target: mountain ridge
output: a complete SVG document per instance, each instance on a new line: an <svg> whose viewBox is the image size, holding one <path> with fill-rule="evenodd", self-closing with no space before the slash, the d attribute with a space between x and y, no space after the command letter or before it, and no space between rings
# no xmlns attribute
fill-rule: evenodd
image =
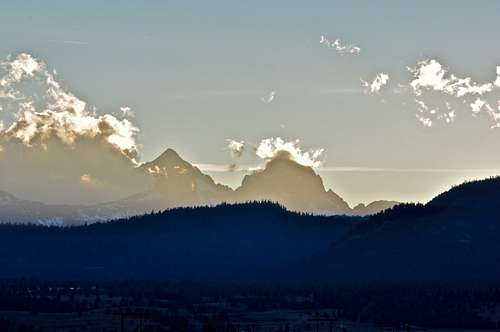
<svg viewBox="0 0 500 332"><path fill-rule="evenodd" d="M393 206L398 203L389 201L375 201L364 207L359 205L353 208L331 189L326 190L320 176L310 167L301 165L294 161L285 152L278 158L268 161L263 169L245 175L240 186L234 190L228 186L217 183L211 177L180 157L176 151L169 148L152 161L144 163L135 168L135 173L151 181L152 185L149 189L132 194L127 197L93 205L80 205L46 204L39 202L19 199L13 200L12 196L8 202L5 197L4 207L0 213L0 220L54 224L64 224L87 223L143 214L149 212L185 206L212 206L223 202L236 203L251 201L275 201L290 210L309 213L332 215L366 215L375 213Z"/></svg>
<svg viewBox="0 0 500 332"><path fill-rule="evenodd" d="M500 206L489 203L500 199L500 177L458 186L439 196L440 204L403 204L369 217L317 216L287 211L284 207L271 203L222 204L215 207L181 208L98 224L61 228L14 225L0 225L0 259L4 267L4 277L113 278L139 278L192 280L193 276L202 280L230 280L234 282L278 282L282 283L321 282L327 283L406 282L442 282L451 283L488 282L500 280ZM458 195L465 198L472 194L471 204L455 210L454 199ZM31 246L23 245L29 240Z"/></svg>

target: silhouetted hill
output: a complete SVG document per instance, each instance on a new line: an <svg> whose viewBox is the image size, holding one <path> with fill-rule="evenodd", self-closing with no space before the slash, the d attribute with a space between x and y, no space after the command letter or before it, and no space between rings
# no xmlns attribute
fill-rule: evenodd
<svg viewBox="0 0 500 332"><path fill-rule="evenodd" d="M352 208L352 211L348 214L353 215L364 216L373 215L381 212L391 208L401 203L400 202L383 200L378 200L380 201L375 201L370 203L366 205L361 203Z"/></svg>
<svg viewBox="0 0 500 332"><path fill-rule="evenodd" d="M494 177L489 179L483 180L466 182L460 185L456 186L445 192L437 196L428 203L429 206L438 207L456 208L477 209L496 209L500 204L500 177Z"/></svg>
<svg viewBox="0 0 500 332"><path fill-rule="evenodd" d="M252 280L256 277L266 279L271 276L265 273L274 268L299 262L305 258L323 250L340 237L360 218L333 217L317 217L289 212L277 205L268 203L225 205L215 207L183 208L100 224L67 228L34 226L0 225L0 261L2 265L0 277L12 277L27 276L43 278L94 278L193 279L210 280L221 278L239 280Z"/></svg>
<svg viewBox="0 0 500 332"><path fill-rule="evenodd" d="M306 261L300 267L300 271L305 271L304 278L313 278L348 281L387 280L397 281L406 280L423 280L459 282L474 280L492 281L500 279L500 203L500 177L486 180L467 183L457 186L438 196L426 205L403 204L371 217L364 222L358 224L341 240L336 242L322 254Z"/></svg>
<svg viewBox="0 0 500 332"><path fill-rule="evenodd" d="M314 281L330 282L341 281L435 281L456 282L500 280L500 205L496 204L500 196L500 179L496 178L457 186L426 204L402 204L371 217L321 217L290 212L272 203L225 204L215 207L183 208L100 224L65 228L57 227L0 225L0 261L2 265L0 277L36 276L42 278L105 278L182 279L289 282ZM4 194L5 200L13 200L11 196Z"/></svg>

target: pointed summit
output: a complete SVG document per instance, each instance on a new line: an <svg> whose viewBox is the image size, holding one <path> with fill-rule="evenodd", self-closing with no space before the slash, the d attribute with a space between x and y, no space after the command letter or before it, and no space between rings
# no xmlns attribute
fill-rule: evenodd
<svg viewBox="0 0 500 332"><path fill-rule="evenodd" d="M328 214L348 214L351 210L348 204L339 196L331 191L326 191L322 179L311 167L302 165L291 159L285 155L283 155L268 162L263 170L257 171L252 174L248 175L243 179L241 187L236 190L237 200L241 201L262 200L268 200L279 203L292 210L311 213Z"/></svg>
<svg viewBox="0 0 500 332"><path fill-rule="evenodd" d="M154 187L153 191L159 194L166 203L165 207L188 206L214 204L226 200L226 196L233 191L228 187L215 183L209 175L203 174L200 170L181 158L177 152L169 148L158 157L152 161L142 165L140 169L154 178Z"/></svg>
<svg viewBox="0 0 500 332"><path fill-rule="evenodd" d="M174 150L170 148L166 149L161 155L152 161L147 163L161 167L165 167L169 168L177 166L182 166L187 167L185 166L189 166L193 167L190 164L180 157L178 153Z"/></svg>

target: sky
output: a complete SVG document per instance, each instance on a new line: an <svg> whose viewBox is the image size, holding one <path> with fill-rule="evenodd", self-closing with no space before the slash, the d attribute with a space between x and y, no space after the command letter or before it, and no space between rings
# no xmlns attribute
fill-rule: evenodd
<svg viewBox="0 0 500 332"><path fill-rule="evenodd" d="M280 1L89 1L77 3L65 1L13 1L2 4L0 15L0 59L25 53L44 61L49 71L56 70L59 84L89 105L95 106L98 114L115 114L130 109L129 120L137 129L137 161L152 160L167 148L173 148L185 159L197 165L220 182L236 187L247 172L265 161L264 139L275 149L278 137L304 152L311 150L306 159L314 159L314 165L324 182L352 205L379 199L425 202L437 193L465 180L500 174L500 155L497 151L500 133L495 116L500 107L496 80L496 66L500 65L500 44L498 40L500 5L499 1ZM424 76L434 63L440 64L445 75ZM241 153L230 152L228 140L245 143ZM6 129L13 121L13 115L3 110L0 115Z"/></svg>

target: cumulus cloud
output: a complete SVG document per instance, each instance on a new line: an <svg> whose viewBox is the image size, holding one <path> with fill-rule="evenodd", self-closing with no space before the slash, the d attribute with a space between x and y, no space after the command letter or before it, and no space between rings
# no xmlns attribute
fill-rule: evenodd
<svg viewBox="0 0 500 332"><path fill-rule="evenodd" d="M239 141L231 139L228 139L226 140L227 144L227 148L230 152L233 157L241 157L245 149L245 142L243 141Z"/></svg>
<svg viewBox="0 0 500 332"><path fill-rule="evenodd" d="M415 94L419 96L427 89L438 91L457 97L462 97L467 95L476 94L482 95L493 90L493 83L478 84L469 77L461 78L449 73L439 62L433 59L429 59L418 62L416 67L407 69L412 73L415 78L409 83Z"/></svg>
<svg viewBox="0 0 500 332"><path fill-rule="evenodd" d="M472 112L475 114L479 113L483 107L486 103L485 101L480 99L481 98L477 98L474 102L470 104Z"/></svg>
<svg viewBox="0 0 500 332"><path fill-rule="evenodd" d="M361 51L361 48L353 44L345 43L343 43L340 39L336 39L332 41L328 38L326 36L322 35L320 38L320 43L328 48L335 50L339 55L359 55Z"/></svg>
<svg viewBox="0 0 500 332"><path fill-rule="evenodd" d="M272 103L275 98L276 92L274 91L270 91L266 96L262 97L261 96L261 101L267 104Z"/></svg>
<svg viewBox="0 0 500 332"><path fill-rule="evenodd" d="M500 114L494 110L491 104L491 97L495 97L495 89L500 86L500 66L496 68L496 78L493 82L479 83L473 81L471 77L460 77L452 73L439 62L433 59L427 59L417 63L415 67L408 67L409 72L413 75L409 85L410 90L416 99L418 112L417 117L424 125L429 127L433 124L432 120L442 120L448 123L453 122L456 116L456 110L462 108L464 104L470 106L470 110L474 116L485 111L490 116L495 123L492 127L498 127L497 123L500 118Z"/></svg>
<svg viewBox="0 0 500 332"><path fill-rule="evenodd" d="M361 79L362 85L365 89L365 93L370 94L378 94L382 88L383 87L388 83L389 79L389 75L384 73L379 73L371 83L368 82Z"/></svg>
<svg viewBox="0 0 500 332"><path fill-rule="evenodd" d="M22 53L13 58L8 58L0 64L3 75L0 80L0 91L4 98L0 99L3 108L13 116L13 121L2 133L2 138L9 140L18 140L29 146L36 144L43 144L51 138L56 137L66 144L71 146L78 139L83 137L95 139L102 139L111 144L125 155L132 159L136 156L138 148L135 138L139 130L129 121L125 119L120 120L111 114L97 115L94 110L90 110L86 103L62 87L53 74L47 69L47 65L40 59L26 53Z"/></svg>
<svg viewBox="0 0 500 332"><path fill-rule="evenodd" d="M289 155L291 159L302 165L318 168L322 165L324 158L324 149L322 148L305 151L299 146L301 140L293 140L287 141L279 137L263 139L256 148L256 154L259 158L269 160L277 157L285 152Z"/></svg>
<svg viewBox="0 0 500 332"><path fill-rule="evenodd" d="M42 60L26 53L22 53L14 57L9 57L0 63L0 104L3 109L1 113L3 124L0 130L0 143L3 151L0 155L0 188L24 198L52 203L88 204L119 199L146 189L152 185L150 177L138 171L136 159L138 147L136 140L138 129L127 119L120 119L110 114L97 114L95 109L66 89L58 81L55 75Z"/></svg>

